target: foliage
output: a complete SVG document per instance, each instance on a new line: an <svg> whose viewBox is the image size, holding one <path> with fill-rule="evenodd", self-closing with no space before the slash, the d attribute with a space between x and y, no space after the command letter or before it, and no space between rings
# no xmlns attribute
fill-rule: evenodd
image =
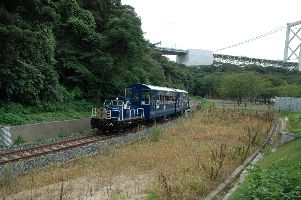
<svg viewBox="0 0 301 200"><path fill-rule="evenodd" d="M247 126L251 130L259 128L262 136L261 142L250 148L248 155L254 152L262 142L270 126L269 123L257 118L255 114L226 109L225 111L211 108L207 114L203 111L196 111L186 118L160 128L160 139L156 142L152 142L148 139L115 148L106 149L103 153L54 166L47 169L38 171L33 174L27 174L18 178L10 189L3 185L0 189L0 195L9 199L8 195L30 190L31 176L35 178L35 186L42 187L60 182L72 180L82 177L89 177L89 186L87 191L86 179L80 181L72 188L67 193L63 193L63 199L71 196L71 199L76 198L81 191L84 195L88 191L88 195L95 197L102 188L110 187L104 197L112 198L116 194L133 194L127 198L141 198L141 193L148 195L148 199L202 199L230 174L235 168L241 164L241 158L236 150L238 146L247 148L249 141ZM34 189L33 194L37 199L55 199L58 195L59 187L51 193L38 193ZM211 171L208 167L214 167L214 178L210 180ZM222 144L226 145L225 154L220 154ZM25 193L24 198L30 199L30 193ZM202 164L206 165L207 170L203 169Z"/></svg>
<svg viewBox="0 0 301 200"><path fill-rule="evenodd" d="M237 99L238 106L241 102L242 98L249 98L253 97L254 98L258 97L261 92L262 88L265 88L265 82L259 77L256 74L252 73L237 73L233 74L225 75L222 80L221 86L219 89L221 95L223 96L235 98Z"/></svg>
<svg viewBox="0 0 301 200"><path fill-rule="evenodd" d="M0 114L0 125L19 125L24 124L41 122L59 120L74 119L86 117L90 116L91 109L94 107L93 104L83 100L81 101L73 101L61 103L62 102L43 102L42 104L35 106L25 106L18 103L8 103L0 107L1 116Z"/></svg>
<svg viewBox="0 0 301 200"><path fill-rule="evenodd" d="M207 99L203 100L202 108L203 107L205 109L207 109L213 106L214 102L213 102L210 100Z"/></svg>
<svg viewBox="0 0 301 200"><path fill-rule="evenodd" d="M275 88L276 90L276 94L279 96L289 96L289 97L293 96L300 97L301 95L301 87L300 85L290 84L284 84L286 85L282 85Z"/></svg>
<svg viewBox="0 0 301 200"><path fill-rule="evenodd" d="M154 127L154 131L153 129L149 136L149 140L152 142L157 142L159 140L161 133L161 129L156 127L155 129Z"/></svg>
<svg viewBox="0 0 301 200"><path fill-rule="evenodd" d="M155 50L155 46L145 39L141 27L141 21L135 12L134 8L128 5L122 5L120 0L58 0L54 1L38 0L28 0L24 1L14 0L2 0L0 4L0 94L0 102L16 102L25 105L38 105L43 102L56 101L61 102L79 100L102 100L110 96L121 96L125 86L134 83L143 83L185 89L191 94L200 96L236 98L250 97L268 99L276 95L283 96L301 96L301 79L300 72L281 68L264 67L256 65L241 66L224 63L215 63L209 66L198 66L188 67L174 63ZM233 89L239 91L234 94Z"/></svg>
<svg viewBox="0 0 301 200"><path fill-rule="evenodd" d="M275 153L271 153L264 157L262 161L249 172L245 182L239 186L238 190L231 196L231 199L301 199L301 174L300 167L301 169L300 156L300 147L301 141L300 139L285 145L277 151Z"/></svg>
<svg viewBox="0 0 301 200"><path fill-rule="evenodd" d="M160 194L159 191L158 191L154 189L150 190L149 189L147 199L150 200L162 200L163 199Z"/></svg>
<svg viewBox="0 0 301 200"><path fill-rule="evenodd" d="M288 129L287 131L294 133L301 136L301 113L299 112L281 112L281 116L283 117L287 117L288 119L287 127Z"/></svg>
<svg viewBox="0 0 301 200"><path fill-rule="evenodd" d="M259 167L256 167L250 171L250 175L247 179L248 185L242 189L238 190L241 194L240 199L244 198L245 199L299 199L301 196L301 186L300 188L301 183L300 179L301 175L299 170L301 166L297 164L293 166L289 166L290 169L295 169L288 171L287 169L289 165L282 163L277 165L270 169L263 169Z"/></svg>
<svg viewBox="0 0 301 200"><path fill-rule="evenodd" d="M26 142L24 138L22 136L18 136L15 140L14 143L15 145L22 144Z"/></svg>

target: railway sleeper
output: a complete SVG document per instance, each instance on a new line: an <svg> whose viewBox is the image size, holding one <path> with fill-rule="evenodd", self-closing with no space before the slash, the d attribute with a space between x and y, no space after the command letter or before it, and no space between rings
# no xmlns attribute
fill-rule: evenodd
<svg viewBox="0 0 301 200"><path fill-rule="evenodd" d="M2 156L1 161L7 161L10 160L6 157L3 157Z"/></svg>

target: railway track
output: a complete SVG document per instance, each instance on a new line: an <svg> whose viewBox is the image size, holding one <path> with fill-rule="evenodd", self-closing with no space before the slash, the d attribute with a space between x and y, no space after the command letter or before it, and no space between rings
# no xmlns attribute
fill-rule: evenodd
<svg viewBox="0 0 301 200"><path fill-rule="evenodd" d="M101 141L107 140L115 137L124 136L131 132L135 132L139 130L138 127L133 130L118 131L107 135L92 135L74 138L52 143L34 146L28 147L18 150L14 150L7 152L0 152L0 167L4 166L7 164L16 163L20 161L31 160L29 159L40 157L44 157L48 155L53 155L58 153L62 153L74 148L82 147ZM178 117L171 117L168 119L163 119L156 122L157 124L161 124L166 122L166 120L171 120ZM150 127L154 124L147 124L146 127Z"/></svg>
<svg viewBox="0 0 301 200"><path fill-rule="evenodd" d="M85 136L62 141L53 143L36 146L26 148L3 153L0 153L0 166L10 163L18 162L22 160L27 160L33 158L39 157L66 151L71 149L88 145L99 141L108 139L114 137L116 137L116 135L104 136L88 135L90 136Z"/></svg>

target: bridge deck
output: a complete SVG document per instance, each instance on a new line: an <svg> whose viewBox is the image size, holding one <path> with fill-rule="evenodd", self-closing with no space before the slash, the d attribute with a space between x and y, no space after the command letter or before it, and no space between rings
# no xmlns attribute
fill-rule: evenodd
<svg viewBox="0 0 301 200"><path fill-rule="evenodd" d="M298 67L298 63L294 62L287 62L280 60L271 60L267 59L253 58L242 56L236 56L220 54L213 54L214 60L217 61L229 63L238 64L256 64L268 66L282 67L287 68L296 68Z"/></svg>
<svg viewBox="0 0 301 200"><path fill-rule="evenodd" d="M161 52L165 55L180 55L187 54L188 52L188 50L177 49L173 48L157 47L155 49Z"/></svg>
<svg viewBox="0 0 301 200"><path fill-rule="evenodd" d="M213 57L214 61L221 62L243 65L254 64L268 66L280 67L289 68L293 68L298 69L298 63L294 62L287 62L280 60L273 60L256 58L252 58L244 56L236 56L221 54L213 54ZM188 50L179 49L173 48L160 47L156 47L155 49L165 55L181 55L188 54Z"/></svg>

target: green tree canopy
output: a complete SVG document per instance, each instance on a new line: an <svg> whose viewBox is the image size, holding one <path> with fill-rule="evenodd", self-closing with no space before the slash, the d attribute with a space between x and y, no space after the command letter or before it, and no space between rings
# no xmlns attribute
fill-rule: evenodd
<svg viewBox="0 0 301 200"><path fill-rule="evenodd" d="M241 102L242 98L255 98L259 96L262 93L263 89L266 85L266 84L262 78L254 73L235 73L233 74L229 74L224 76L220 85L219 91L222 96L230 97L232 98L236 98L237 100L238 106Z"/></svg>

